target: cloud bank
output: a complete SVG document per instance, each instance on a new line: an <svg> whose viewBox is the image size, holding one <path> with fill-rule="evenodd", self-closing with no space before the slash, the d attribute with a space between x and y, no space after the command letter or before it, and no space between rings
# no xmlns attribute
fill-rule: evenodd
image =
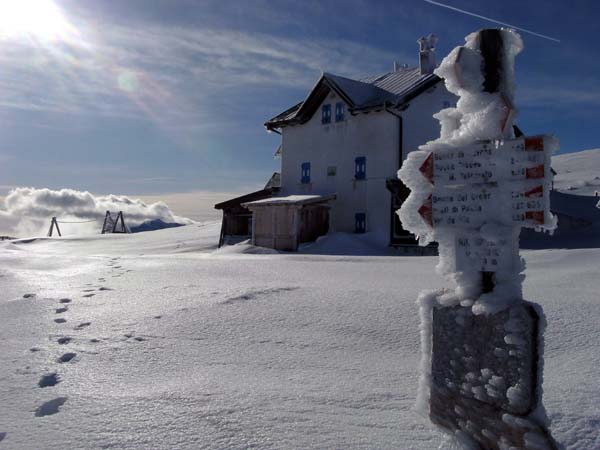
<svg viewBox="0 0 600 450"><path fill-rule="evenodd" d="M148 220L158 219L170 223L176 222L186 224L193 223L190 219L175 215L164 202L146 203L142 200L116 195L97 196L89 192L70 189L53 190L24 187L12 189L4 200L4 208L0 208L0 234L7 234L18 237L37 235L45 234L49 228L51 217L57 217L58 222L65 221L61 226L62 234L78 234L99 233L107 210L114 215L122 210L127 226L134 226ZM91 222L71 224L65 222L89 221Z"/></svg>

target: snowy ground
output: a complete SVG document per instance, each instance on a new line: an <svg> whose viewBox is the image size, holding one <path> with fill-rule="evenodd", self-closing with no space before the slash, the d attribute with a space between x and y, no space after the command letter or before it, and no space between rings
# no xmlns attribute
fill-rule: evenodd
<svg viewBox="0 0 600 450"><path fill-rule="evenodd" d="M251 246L215 251L219 224L205 224L131 235L110 235L0 244L0 449L148 448L157 449L436 449L442 439L411 409L416 395L419 342L416 297L421 289L446 285L433 271L437 257L333 256L310 254L256 254ZM547 316L545 402L556 438L570 450L600 449L600 392L598 388L600 357L598 278L599 249L525 251L528 264L525 296L542 304Z"/></svg>
<svg viewBox="0 0 600 450"><path fill-rule="evenodd" d="M556 189L563 192L580 195L589 195L593 196L596 192L600 192L600 149L593 149L579 152L557 155L552 158L552 166L558 174L555 177L554 182Z"/></svg>

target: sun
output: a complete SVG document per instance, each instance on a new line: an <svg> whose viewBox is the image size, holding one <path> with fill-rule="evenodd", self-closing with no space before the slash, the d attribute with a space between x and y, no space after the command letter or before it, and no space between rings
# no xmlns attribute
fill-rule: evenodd
<svg viewBox="0 0 600 450"><path fill-rule="evenodd" d="M45 40L57 40L63 38L72 31L72 27L59 7L51 0L0 0L0 38L7 38L30 37Z"/></svg>

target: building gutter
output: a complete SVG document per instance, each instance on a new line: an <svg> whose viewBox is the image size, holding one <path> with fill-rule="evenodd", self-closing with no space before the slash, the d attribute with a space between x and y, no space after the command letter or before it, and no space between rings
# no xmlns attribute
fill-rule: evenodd
<svg viewBox="0 0 600 450"><path fill-rule="evenodd" d="M394 116L397 117L398 121L398 169L402 168L403 160L403 118L401 114L390 109L390 103L386 102L384 104L384 110ZM403 110L406 108L402 109Z"/></svg>

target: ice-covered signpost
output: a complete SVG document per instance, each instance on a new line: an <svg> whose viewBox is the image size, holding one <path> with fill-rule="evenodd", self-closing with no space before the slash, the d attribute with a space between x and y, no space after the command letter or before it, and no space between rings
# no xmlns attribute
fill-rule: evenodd
<svg viewBox="0 0 600 450"><path fill-rule="evenodd" d="M441 122L441 137L420 147L419 151L410 153L398 176L412 191L399 212L404 227L419 236L420 244L438 241L440 258L437 270L454 280L455 288L422 293L420 297L422 360L418 405L437 426L472 448L495 449L555 449L556 445L547 430L547 421L541 400L543 333L543 314L540 307L522 299L523 263L519 256L518 241L521 227L552 230L557 222L548 209L551 180L550 155L559 145L552 136L514 137L514 59L523 47L520 37L512 30L485 29L467 36L465 45L455 48L443 61L435 73L444 79L447 89L459 96L457 107L444 109L434 116Z"/></svg>

